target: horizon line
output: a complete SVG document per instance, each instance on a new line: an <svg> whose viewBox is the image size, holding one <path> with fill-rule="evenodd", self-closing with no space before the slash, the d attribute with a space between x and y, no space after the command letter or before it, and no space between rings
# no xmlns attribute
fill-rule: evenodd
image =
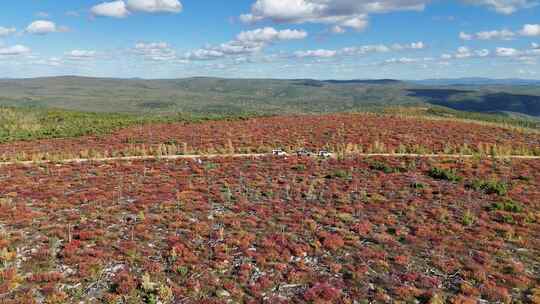
<svg viewBox="0 0 540 304"><path fill-rule="evenodd" d="M156 78L134 77L95 76L68 74L62 75L46 76L24 77L0 77L0 80L28 80L41 79L64 78L75 78L98 79L132 80L172 80L195 79L212 79L235 80L309 80L325 82L326 81L391 81L410 82L433 81L439 81L443 80L447 81L464 80L478 80L501 81L523 81L540 82L540 78L495 78L475 76L473 77L460 77L451 78L446 77L442 78L401 79L399 78L291 78L269 77L228 77L206 76L192 76L172 78Z"/></svg>

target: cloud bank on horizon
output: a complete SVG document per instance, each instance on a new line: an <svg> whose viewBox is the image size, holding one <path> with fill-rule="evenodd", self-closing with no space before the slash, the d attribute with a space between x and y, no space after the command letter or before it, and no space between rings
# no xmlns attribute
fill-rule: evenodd
<svg viewBox="0 0 540 304"><path fill-rule="evenodd" d="M45 0L28 4L15 3L0 13L0 77L28 77L72 74L90 76L164 78L196 76L293 78L392 78L409 79L483 76L499 78L506 77L540 78L540 2L536 0L457 0L449 1L417 0L242 0L223 3L197 0L68 0Z"/></svg>

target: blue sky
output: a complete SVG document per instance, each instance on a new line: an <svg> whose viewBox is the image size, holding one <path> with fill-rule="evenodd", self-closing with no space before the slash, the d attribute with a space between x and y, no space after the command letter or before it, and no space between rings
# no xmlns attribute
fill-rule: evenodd
<svg viewBox="0 0 540 304"><path fill-rule="evenodd" d="M0 13L0 77L9 78L67 75L110 77L173 78L196 76L279 78L317 78L322 79L387 78L410 79L476 77L540 79L540 3L536 0L278 0L236 0L232 1L182 0L21 0L4 7Z"/></svg>

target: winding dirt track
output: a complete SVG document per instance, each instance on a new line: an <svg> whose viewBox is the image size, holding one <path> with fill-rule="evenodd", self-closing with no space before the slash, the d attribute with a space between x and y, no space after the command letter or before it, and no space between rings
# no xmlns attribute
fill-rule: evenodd
<svg viewBox="0 0 540 304"><path fill-rule="evenodd" d="M217 154L195 155L182 155L160 156L134 156L122 157L100 158L82 158L58 160L23 161L7 162L0 162L0 167L15 165L35 165L51 163L58 164L84 163L93 162L133 161L142 160L167 160L190 159L207 159L224 157L222 158L257 158L273 156L272 152L264 154ZM465 158L472 158L476 156L472 155L448 154L401 154L381 153L379 154L375 153L371 154L359 153L352 155L359 157L369 158L376 157L401 158L452 158L456 159ZM495 156L498 159L511 159L534 160L540 160L540 156L524 156L515 155L511 156ZM336 157L333 153L330 157ZM484 157L492 158L493 156L486 156ZM275 156L278 157L289 157L287 156Z"/></svg>

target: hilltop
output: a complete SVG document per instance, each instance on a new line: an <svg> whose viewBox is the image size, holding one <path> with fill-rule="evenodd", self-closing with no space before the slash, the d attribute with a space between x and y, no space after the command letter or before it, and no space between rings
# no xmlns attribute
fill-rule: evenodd
<svg viewBox="0 0 540 304"><path fill-rule="evenodd" d="M495 303L534 303L540 297L538 269L540 253L538 236L540 232L540 131L462 119L454 112L415 108L395 108L384 113L354 113L257 117L222 117L199 119L191 117L142 117L138 120L132 115L7 109L0 114L12 121L0 147L0 266L2 303L175 303L189 298L188 303L345 303L364 302L474 303L480 300ZM330 157L296 155L300 148L331 151ZM282 148L289 155L273 155L272 150ZM433 116L437 113L456 117Z"/></svg>

